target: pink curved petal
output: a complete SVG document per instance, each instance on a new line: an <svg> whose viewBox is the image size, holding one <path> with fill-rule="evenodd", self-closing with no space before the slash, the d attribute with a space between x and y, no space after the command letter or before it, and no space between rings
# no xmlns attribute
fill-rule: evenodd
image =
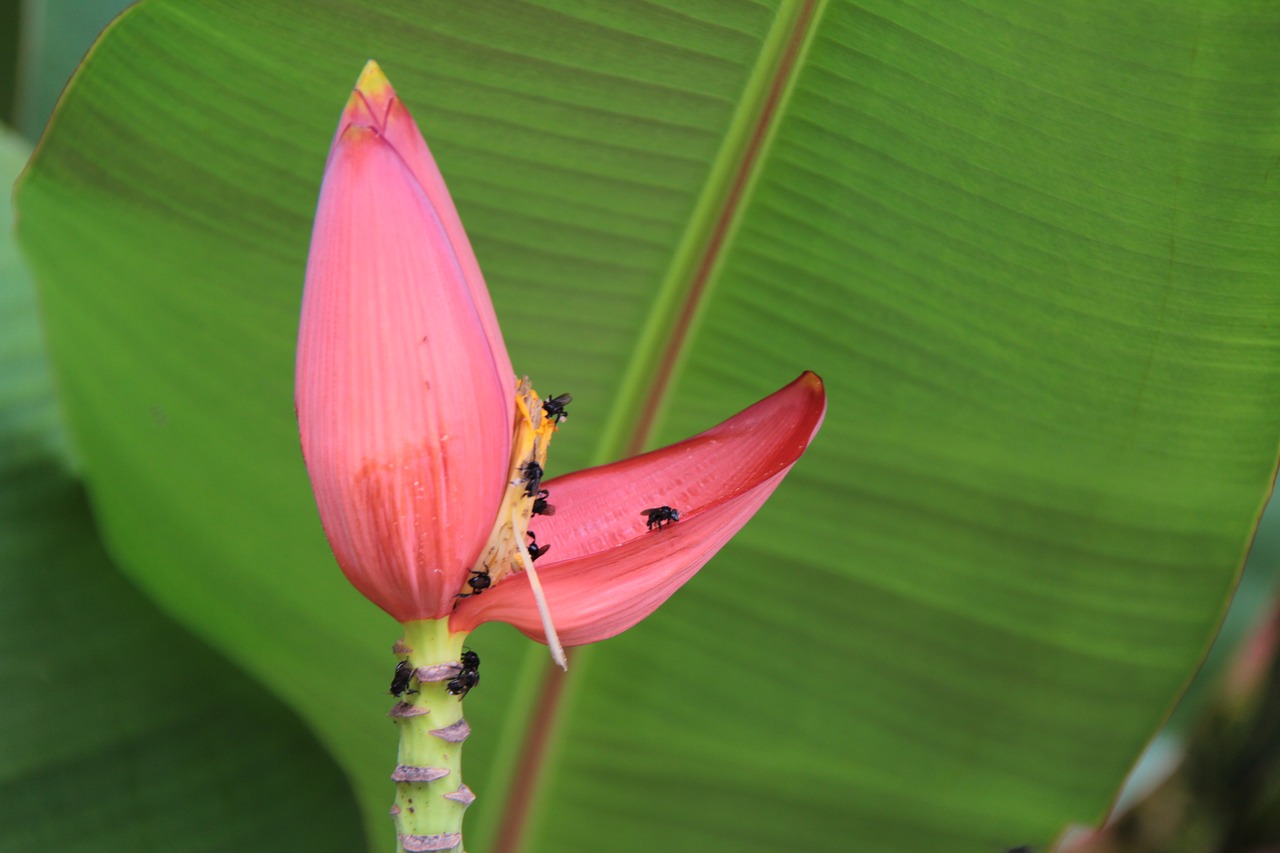
<svg viewBox="0 0 1280 853"><path fill-rule="evenodd" d="M496 352L486 326L492 311L486 292L471 288L439 209L382 131L364 117L371 97L358 88L345 113L327 165L315 221L300 322L296 382L296 400L303 451L326 533L343 572L362 593L399 620L444 617L490 530L504 490L514 414L514 381L504 349Z"/></svg>
<svg viewBox="0 0 1280 853"><path fill-rule="evenodd" d="M556 515L536 518L538 542L553 546L537 567L561 641L566 645L581 645L614 636L648 615L703 566L755 513L808 446L825 414L825 395L820 378L807 372L791 384L716 427L687 440L640 456L545 482ZM487 621L508 621L532 639L547 642L525 575L510 576L495 587L460 603L450 623L452 631L468 631ZM664 505L680 510L680 519L659 530L648 530L644 509Z"/></svg>

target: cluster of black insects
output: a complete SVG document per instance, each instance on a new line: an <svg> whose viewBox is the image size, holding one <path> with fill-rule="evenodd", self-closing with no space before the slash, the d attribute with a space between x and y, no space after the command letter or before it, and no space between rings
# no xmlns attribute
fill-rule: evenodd
<svg viewBox="0 0 1280 853"><path fill-rule="evenodd" d="M468 650L463 652L459 665L459 670L446 684L447 692L462 698L479 683L478 668L481 660L476 652ZM415 694L420 691L409 689L415 670L407 661L398 661L390 687L390 693L398 699L406 694Z"/></svg>
<svg viewBox="0 0 1280 853"><path fill-rule="evenodd" d="M540 487L545 471L537 461L529 461L519 469L525 485L525 496L533 499L532 515L553 516L556 512L555 506L549 503L550 491ZM640 514L647 517L647 529L652 531L679 520L680 514L677 509L666 505L642 510ZM542 407L545 416L559 423L568 417L567 407L573 398L567 393L554 396L544 401ZM471 591L458 596L464 598L479 594L492 586L488 564L482 570L472 570L467 582ZM549 544L539 545L534 530L526 530L529 541L527 548L531 562L544 555L550 548Z"/></svg>
<svg viewBox="0 0 1280 853"><path fill-rule="evenodd" d="M468 692L478 684L479 680L478 668L480 663L480 659L476 651L463 651L461 658L461 667L457 675L447 683L446 688L447 692L462 699Z"/></svg>
<svg viewBox="0 0 1280 853"><path fill-rule="evenodd" d="M520 470L526 481L525 496L534 498L533 514L551 515L555 514L555 508L546 501L549 496L549 490L539 488L544 471L536 461L530 461ZM531 530L525 531L530 539L528 549L531 561L537 559L549 550L549 545L538 546L535 533Z"/></svg>
<svg viewBox="0 0 1280 853"><path fill-rule="evenodd" d="M548 502L549 490L540 488L544 470L537 461L530 461L519 470L525 481L525 496L534 499L532 514L550 516L555 514L556 508ZM479 654L469 650L462 653L458 671L445 685L448 693L462 698L479 683ZM646 517L648 531L659 530L679 520L680 511L670 506L664 505L642 510L640 514ZM389 692L396 698L419 691L409 689L415 670L407 661L400 661L396 666ZM546 417L554 419L557 424L568 417L566 407L572 400L572 394L561 394L544 401L543 410ZM467 582L472 592L459 594L459 598L478 595L493 584L487 564L482 570L472 570ZM539 545L534 531L527 529L526 534L529 538L528 550L530 561L536 560L549 550L550 544Z"/></svg>

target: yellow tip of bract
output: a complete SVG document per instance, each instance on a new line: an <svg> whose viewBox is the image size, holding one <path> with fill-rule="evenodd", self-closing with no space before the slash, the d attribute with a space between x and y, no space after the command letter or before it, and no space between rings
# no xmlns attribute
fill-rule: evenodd
<svg viewBox="0 0 1280 853"><path fill-rule="evenodd" d="M355 90L375 99L379 99L391 90L391 84L375 60L370 59L363 68L355 86Z"/></svg>
<svg viewBox="0 0 1280 853"><path fill-rule="evenodd" d="M364 67L345 106L338 136L342 135L342 128L353 125L377 128L381 132L385 132L385 124L388 118L388 106L396 97L396 92L376 61L370 59Z"/></svg>

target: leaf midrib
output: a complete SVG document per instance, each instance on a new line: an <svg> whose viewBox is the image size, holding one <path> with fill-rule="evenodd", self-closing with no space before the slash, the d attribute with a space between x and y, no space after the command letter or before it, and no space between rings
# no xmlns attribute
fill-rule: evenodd
<svg viewBox="0 0 1280 853"><path fill-rule="evenodd" d="M700 315L713 290L723 257L727 255L773 136L826 4L825 0L784 0L771 26L704 185L656 295L592 459L595 466L639 453L651 442L667 404L683 356L695 332ZM549 660L544 662L534 705L520 749L494 768L496 778L513 780L503 797L501 824L495 830L494 853L518 853L524 848L531 824L537 822L538 803L548 769L557 761L556 735L566 709L567 681ZM590 650L570 650L570 662L584 663Z"/></svg>

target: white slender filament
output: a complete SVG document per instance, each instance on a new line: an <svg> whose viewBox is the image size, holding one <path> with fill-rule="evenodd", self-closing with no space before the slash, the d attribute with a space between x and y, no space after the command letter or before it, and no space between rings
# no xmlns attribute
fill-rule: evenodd
<svg viewBox="0 0 1280 853"><path fill-rule="evenodd" d="M517 538L517 549L524 566L524 570L529 576L530 584L546 635L547 643L554 662L563 670L567 671L567 659L553 623L545 595L532 560L524 543ZM513 507L511 515L513 529L519 529L518 509Z"/></svg>

